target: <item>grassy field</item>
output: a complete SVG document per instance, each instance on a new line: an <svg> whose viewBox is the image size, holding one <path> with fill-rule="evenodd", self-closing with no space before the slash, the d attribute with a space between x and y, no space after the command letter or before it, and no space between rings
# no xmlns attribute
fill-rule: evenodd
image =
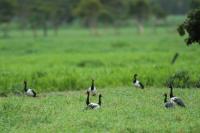
<svg viewBox="0 0 200 133"><path fill-rule="evenodd" d="M86 29L77 29L71 28L60 31L58 36L53 36L52 30L46 39L41 35L35 39L29 30L22 36L20 31L11 31L11 38L0 38L0 93L6 93L10 97L4 98L0 98L0 128L1 132L12 132L16 133L31 132L120 132L194 132L198 132L200 123L199 117L200 105L200 90L196 89L200 83L200 63L199 54L200 50L199 45L188 47L184 44L183 38L179 37L174 27L161 27L156 30L147 27L143 35L138 35L136 29L129 27L116 30L112 28L99 29L99 36L91 35L90 31ZM175 94L183 98L187 106L186 110L178 107L170 110L165 109L163 105L163 93L169 91L166 86L166 82L175 75L179 78L175 80L176 85L187 87L184 89L175 89ZM97 89L103 94L103 102L102 109L94 111L85 111L85 89L91 84L91 78L95 78ZM15 95L23 92L23 80L27 80L29 85L39 94L38 98L31 98L20 95ZM136 72L146 87L144 91L136 89L132 87L132 77ZM170 64L172 58L177 51L180 55L177 61L174 65ZM92 101L98 101L97 97L93 97Z"/></svg>
<svg viewBox="0 0 200 133"><path fill-rule="evenodd" d="M104 88L109 87L130 86L133 74L138 73L140 78L146 86L152 87L153 86L160 87L164 86L168 78L176 73L184 71L189 77L188 84L195 86L196 84L200 84L199 68L200 66L199 51L200 53L199 45L195 45L191 47L187 47L184 43L183 38L179 37L175 29L176 28L157 28L156 32L151 28L146 28L144 35L138 35L136 29L131 27L119 29L118 33L117 35L115 29L99 29L99 35L95 36L90 34L89 30L83 29L68 29L60 31L59 36L54 36L51 31L49 36L45 38L41 35L37 38L33 38L30 31L27 31L23 37L19 31L12 31L11 38L0 39L0 91L8 93L21 91L24 79L28 80L28 84L40 92L74 90L81 90L90 84L90 79L95 77L97 86ZM180 55L175 65L170 64L172 57L177 51Z"/></svg>
<svg viewBox="0 0 200 133"><path fill-rule="evenodd" d="M30 132L28 133L51 132L51 133L58 132L111 132L115 133L117 132L121 133L132 132L169 132L185 133L189 132L194 133L198 133L200 129L199 124L200 126L200 103L199 105L200 97L200 90L196 89L192 91L189 89L175 89L175 94L183 98L188 108L184 108L177 107L173 109L165 109L163 103L163 93L169 90L165 88L146 88L146 90L140 90L130 87L126 87L122 88L112 88L98 89L103 95L103 99L102 108L99 110L84 110L85 106L85 100L86 96L84 91L72 91L52 93L46 93L40 94L38 98L33 98L21 96L21 97L12 96L8 98L0 98L0 128L1 132L21 133ZM95 102L98 100L97 97L93 97L91 101Z"/></svg>

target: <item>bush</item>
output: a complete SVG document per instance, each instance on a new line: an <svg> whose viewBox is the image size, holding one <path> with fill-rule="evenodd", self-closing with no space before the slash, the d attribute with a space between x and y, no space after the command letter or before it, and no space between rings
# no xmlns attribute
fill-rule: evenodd
<svg viewBox="0 0 200 133"><path fill-rule="evenodd" d="M200 88L200 77L195 83L197 88Z"/></svg>
<svg viewBox="0 0 200 133"><path fill-rule="evenodd" d="M177 72L172 76L169 77L166 82L166 85L169 86L170 84L174 86L174 87L181 88L186 88L191 86L190 78L188 72L186 71L181 71Z"/></svg>

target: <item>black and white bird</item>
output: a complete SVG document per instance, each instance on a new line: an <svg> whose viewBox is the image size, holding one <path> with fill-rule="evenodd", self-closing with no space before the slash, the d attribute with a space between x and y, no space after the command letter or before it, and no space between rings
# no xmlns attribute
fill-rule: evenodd
<svg viewBox="0 0 200 133"><path fill-rule="evenodd" d="M182 107L186 107L182 99L173 95L173 89L172 85L169 86L170 90L170 100L178 105L178 106Z"/></svg>
<svg viewBox="0 0 200 133"><path fill-rule="evenodd" d="M103 95L99 94L99 99L98 103L90 103L90 93L91 92L87 91L87 95L86 104L87 105L86 109L99 109L101 106L101 100L102 96Z"/></svg>
<svg viewBox="0 0 200 133"><path fill-rule="evenodd" d="M171 101L167 101L167 94L165 92L164 97L165 97L164 100L164 106L167 108L171 108L175 107L175 103L174 102L170 100Z"/></svg>
<svg viewBox="0 0 200 133"><path fill-rule="evenodd" d="M137 79L137 74L134 74L133 81L134 86L138 88L144 89L144 85L138 80Z"/></svg>
<svg viewBox="0 0 200 133"><path fill-rule="evenodd" d="M33 90L29 88L27 88L27 81L24 81L24 89L25 93L27 96L36 97L36 92Z"/></svg>
<svg viewBox="0 0 200 133"><path fill-rule="evenodd" d="M88 89L87 91L90 92L91 95L94 96L97 94L97 90L94 84L94 79L92 79L92 81L91 85Z"/></svg>

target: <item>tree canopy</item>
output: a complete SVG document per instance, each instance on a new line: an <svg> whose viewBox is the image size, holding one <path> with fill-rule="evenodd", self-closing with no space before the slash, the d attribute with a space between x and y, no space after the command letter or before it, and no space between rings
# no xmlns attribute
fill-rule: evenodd
<svg viewBox="0 0 200 133"><path fill-rule="evenodd" d="M5 21L5 23L10 21L12 18L14 14L14 7L12 3L7 0L1 0L0 3L0 22L4 23Z"/></svg>
<svg viewBox="0 0 200 133"><path fill-rule="evenodd" d="M200 45L200 9L196 9L192 11L191 11L188 15L186 20L178 27L178 31L181 36L184 36L187 32L188 36L185 40L186 44L189 45L193 44L194 43L199 43Z"/></svg>

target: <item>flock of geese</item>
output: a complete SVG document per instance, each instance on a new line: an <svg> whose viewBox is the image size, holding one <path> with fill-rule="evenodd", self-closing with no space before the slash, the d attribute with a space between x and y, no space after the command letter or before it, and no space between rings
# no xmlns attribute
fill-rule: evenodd
<svg viewBox="0 0 200 133"><path fill-rule="evenodd" d="M96 96L97 94L97 90L94 84L94 79L92 79L92 81L91 85L87 90L86 95L87 93L86 104L86 109L97 109L101 108L101 105L102 101L101 103L102 96L103 95L99 94L99 98L98 103L94 103L90 102L90 95L92 96ZM172 85L169 86L170 90L170 95L169 93L170 98L171 99L167 100L167 93L164 93L164 107L167 108L174 108L175 106L186 107L183 101L180 97L177 97L173 95L173 89ZM27 81L24 81L24 89L25 95L33 97L36 97L36 92L32 89L31 88L27 88ZM144 85L137 79L137 74L134 74L133 79L133 85L137 88L144 89Z"/></svg>

